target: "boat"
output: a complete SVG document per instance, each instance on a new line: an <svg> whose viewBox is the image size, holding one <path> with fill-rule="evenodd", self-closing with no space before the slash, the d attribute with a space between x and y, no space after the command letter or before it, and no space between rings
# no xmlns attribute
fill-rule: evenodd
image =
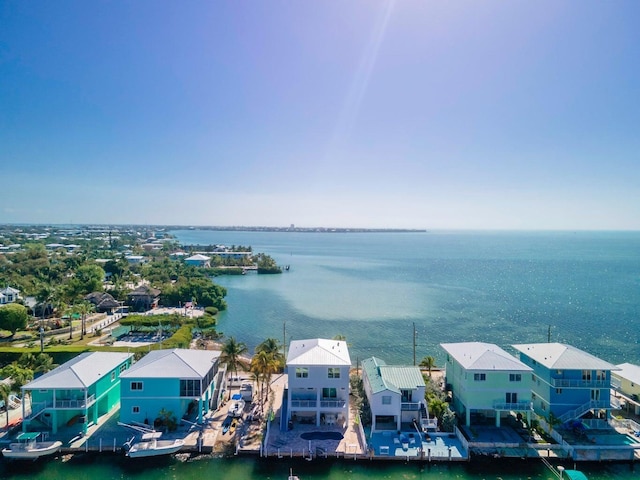
<svg viewBox="0 0 640 480"><path fill-rule="evenodd" d="M14 459L35 460L43 456L49 455L58 452L62 446L62 442L58 441L37 441L42 432L23 432L16 437L16 442L10 443L9 447L3 449L2 453L5 458Z"/></svg>
<svg viewBox="0 0 640 480"><path fill-rule="evenodd" d="M242 416L245 406L245 402L242 398L242 394L234 394L232 398L234 403L229 409L229 414L233 417L237 418Z"/></svg>
<svg viewBox="0 0 640 480"><path fill-rule="evenodd" d="M560 475L559 478L562 479L566 477L569 480L589 480L584 473L578 470L565 469L561 466L559 466L558 469Z"/></svg>
<svg viewBox="0 0 640 480"><path fill-rule="evenodd" d="M222 425L222 433L223 435L227 433L230 429L230 427L232 423L233 418L231 416L227 416L223 422Z"/></svg>
<svg viewBox="0 0 640 480"><path fill-rule="evenodd" d="M164 440L160 440L161 432L150 432L142 435L141 440L134 442L135 437L125 444L126 449L126 456L133 458L139 458L166 455L169 455L178 452L184 445L184 439Z"/></svg>
<svg viewBox="0 0 640 480"><path fill-rule="evenodd" d="M288 480L300 480L298 476L293 474L292 469L290 469L289 476L288 475Z"/></svg>

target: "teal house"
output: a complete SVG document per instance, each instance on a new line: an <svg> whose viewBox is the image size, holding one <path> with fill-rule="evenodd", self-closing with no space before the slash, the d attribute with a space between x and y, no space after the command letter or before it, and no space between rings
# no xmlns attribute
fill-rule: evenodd
<svg viewBox="0 0 640 480"><path fill-rule="evenodd" d="M21 388L24 399L25 394L30 393L31 397L32 412L27 418L23 401L23 432L36 428L40 430L46 428L55 434L60 428L69 427L80 428L85 434L89 425L99 423L100 417L112 411L120 403L120 376L131 366L132 354L115 352L85 352L25 385Z"/></svg>
<svg viewBox="0 0 640 480"><path fill-rule="evenodd" d="M530 422L531 410L531 378L532 368L496 345L482 342L466 342L441 344L446 353L446 384L452 395L451 407L464 421L465 426L491 424L500 427L501 421L513 412L524 416Z"/></svg>
<svg viewBox="0 0 640 480"><path fill-rule="evenodd" d="M572 346L559 343L514 344L520 356L520 360L532 369L532 403L536 414L546 418L554 417L561 423L577 419L588 418L592 427L606 427L611 406L610 395L612 370L619 370L614 365Z"/></svg>
<svg viewBox="0 0 640 480"><path fill-rule="evenodd" d="M162 411L171 413L178 421L186 416L195 415L195 419L200 425L203 421L203 413L218 406L222 393L222 382L225 372L220 367L220 352L216 351L181 349L151 351L122 375L120 422L128 424L135 423L145 423L151 425L160 417Z"/></svg>

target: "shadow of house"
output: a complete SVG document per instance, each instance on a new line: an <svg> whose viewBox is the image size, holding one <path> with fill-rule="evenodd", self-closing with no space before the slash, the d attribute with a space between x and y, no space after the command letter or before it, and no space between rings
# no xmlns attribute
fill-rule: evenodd
<svg viewBox="0 0 640 480"><path fill-rule="evenodd" d="M140 312L149 310L158 306L161 291L146 285L141 285L128 294L128 305L131 307L132 311Z"/></svg>
<svg viewBox="0 0 640 480"><path fill-rule="evenodd" d="M102 292L94 292L84 296L85 300L93 304L97 313L105 313L112 314L114 310L118 309L120 307L120 303L114 299L114 297L108 293Z"/></svg>

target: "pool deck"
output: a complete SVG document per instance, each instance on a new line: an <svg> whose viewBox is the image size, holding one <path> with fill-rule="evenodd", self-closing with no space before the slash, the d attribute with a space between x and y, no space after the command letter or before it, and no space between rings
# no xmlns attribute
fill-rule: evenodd
<svg viewBox="0 0 640 480"><path fill-rule="evenodd" d="M460 440L454 435L444 433L430 434L425 438L425 434L421 434L422 442L418 438L417 432L403 433L399 435L395 432L381 432L373 434L369 440L370 451L375 457L396 458L405 460L414 459L441 461L465 461L469 459L469 454L464 448Z"/></svg>

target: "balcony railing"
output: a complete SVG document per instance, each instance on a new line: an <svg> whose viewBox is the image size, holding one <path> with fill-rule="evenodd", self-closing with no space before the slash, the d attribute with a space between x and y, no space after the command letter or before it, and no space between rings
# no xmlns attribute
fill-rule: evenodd
<svg viewBox="0 0 640 480"><path fill-rule="evenodd" d="M92 395L86 398L86 404L84 398L78 399L56 399L55 402L47 402L47 408L66 409L71 409L86 408L92 405L95 401L95 395Z"/></svg>
<svg viewBox="0 0 640 480"><path fill-rule="evenodd" d="M320 403L321 408L341 408L339 409L345 408L346 404L346 400L334 399L322 399Z"/></svg>
<svg viewBox="0 0 640 480"><path fill-rule="evenodd" d="M493 406L494 410L505 410L522 411L526 411L531 409L531 401L522 401L520 402L511 403L503 402L494 402Z"/></svg>
<svg viewBox="0 0 640 480"><path fill-rule="evenodd" d="M418 402L402 402L401 405L401 410L404 411L419 411L420 409L421 404Z"/></svg>
<svg viewBox="0 0 640 480"><path fill-rule="evenodd" d="M592 379L588 380L584 379L551 379L550 383L552 387L559 388L610 388L610 381L602 379Z"/></svg>
<svg viewBox="0 0 640 480"><path fill-rule="evenodd" d="M303 399L292 399L291 403L291 407L296 408L316 408L317 406L317 400Z"/></svg>

